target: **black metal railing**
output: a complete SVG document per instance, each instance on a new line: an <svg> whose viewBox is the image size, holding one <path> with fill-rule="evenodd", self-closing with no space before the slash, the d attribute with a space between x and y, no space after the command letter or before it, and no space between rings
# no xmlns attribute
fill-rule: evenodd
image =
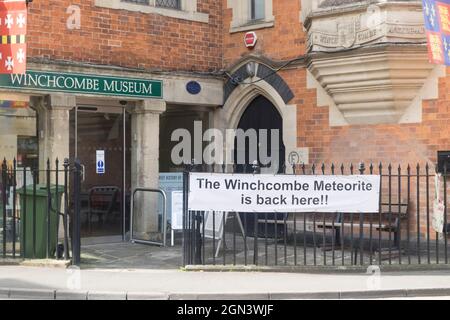
<svg viewBox="0 0 450 320"><path fill-rule="evenodd" d="M432 167L428 164L412 166L375 165L365 166L362 162L359 166L324 164L318 166L294 165L292 171L297 175L346 175L363 174L381 175L381 192L379 202L379 211L371 213L270 213L201 212L188 210L188 187L189 171L201 171L225 173L234 171L223 166L218 170L189 167L185 174L184 221L184 245L183 249L185 265L219 265L308 266L346 266L434 264L448 264L448 238L450 230L447 205L448 205L447 168L443 174L437 175ZM262 170L257 166L244 166L244 173L257 174Z"/></svg>
<svg viewBox="0 0 450 320"><path fill-rule="evenodd" d="M43 169L36 168L22 167L15 159L9 163L5 158L1 163L0 173L0 231L1 253L0 258L5 259L60 259L69 260L80 255L74 250L79 247L79 239L69 234L69 219L73 227L77 220L73 218L73 211L70 205L73 201L72 196L76 199L76 188L74 194L70 194L71 178L79 176L74 181L75 189L80 180L81 168L69 163L67 159L61 163L58 159L52 164L49 159Z"/></svg>

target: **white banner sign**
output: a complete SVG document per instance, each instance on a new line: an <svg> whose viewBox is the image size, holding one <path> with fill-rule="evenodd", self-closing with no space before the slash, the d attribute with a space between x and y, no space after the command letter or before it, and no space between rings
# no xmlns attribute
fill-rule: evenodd
<svg viewBox="0 0 450 320"><path fill-rule="evenodd" d="M189 210L198 211L260 212L316 212L331 213L335 212L352 213L374 213L379 212L380 176L370 175L334 176L256 175L246 174L242 175L199 173L191 173L189 180Z"/></svg>

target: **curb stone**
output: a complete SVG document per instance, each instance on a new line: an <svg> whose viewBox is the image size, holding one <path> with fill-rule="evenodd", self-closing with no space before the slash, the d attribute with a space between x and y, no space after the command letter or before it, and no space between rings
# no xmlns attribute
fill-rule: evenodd
<svg viewBox="0 0 450 320"><path fill-rule="evenodd" d="M274 267L251 265L246 266L242 265L231 266L211 265L200 266L196 265L187 265L183 270L187 272L231 272L229 273L238 272L259 272L263 273L267 272L276 273L295 273L318 274L327 274L331 273L340 274L345 274L349 273L352 274L360 272L366 274L368 266L287 266L278 266ZM450 265L442 265L386 265L380 266L380 272L401 272L424 271L450 271Z"/></svg>
<svg viewBox="0 0 450 320"><path fill-rule="evenodd" d="M88 292L86 291L74 291L60 290L56 290L55 295L55 300L87 300L88 298Z"/></svg>
<svg viewBox="0 0 450 320"><path fill-rule="evenodd" d="M4 289L0 288L0 299L5 299L9 298L9 294L10 290L8 289Z"/></svg>
<svg viewBox="0 0 450 320"><path fill-rule="evenodd" d="M334 300L345 299L369 299L392 298L423 297L437 297L450 296L450 288L407 289L390 290L326 292L258 293L226 293L222 294L218 293L146 293L132 292L128 293L124 292L92 291L93 292L81 291L55 290L27 289L12 289L0 288L0 299L33 300L224 300L300 300L304 299L309 300L319 300L330 299Z"/></svg>
<svg viewBox="0 0 450 320"><path fill-rule="evenodd" d="M0 266L16 266L33 267L56 268L64 268L64 269L70 266L71 265L71 261L59 260L49 260L45 259L41 260L34 260L14 259L1 259L0 262Z"/></svg>
<svg viewBox="0 0 450 320"><path fill-rule="evenodd" d="M450 296L450 288L432 288L428 289L410 289L406 290L407 297L426 297L426 296L430 297L436 296L434 297L441 296Z"/></svg>
<svg viewBox="0 0 450 320"><path fill-rule="evenodd" d="M12 299L17 299L26 300L30 299L35 300L54 300L55 298L55 290L51 290L31 289L10 289L9 292L9 298Z"/></svg>
<svg viewBox="0 0 450 320"><path fill-rule="evenodd" d="M169 295L169 300L198 300L198 296L197 294L181 293L177 293L179 294L174 293Z"/></svg>
<svg viewBox="0 0 450 320"><path fill-rule="evenodd" d="M127 296L127 300L169 300L169 296L168 294L160 293L141 293L135 292L133 293L128 293Z"/></svg>
<svg viewBox="0 0 450 320"><path fill-rule="evenodd" d="M209 293L205 294L197 294L198 300L253 300L269 300L271 296L267 293L254 293L244 294L246 293L238 294L233 294L227 293L223 294L219 293Z"/></svg>
<svg viewBox="0 0 450 320"><path fill-rule="evenodd" d="M106 291L102 292L98 292L92 291L94 292L88 292L87 295L87 300L126 300L127 298L127 293L125 292L108 292Z"/></svg>
<svg viewBox="0 0 450 320"><path fill-rule="evenodd" d="M340 292L340 299L367 299L388 298L402 298L407 297L407 291L405 290L376 290L372 291L356 291Z"/></svg>
<svg viewBox="0 0 450 320"><path fill-rule="evenodd" d="M296 293L292 292L294 293L275 293L269 294L269 299L272 300L300 300L304 299L309 300L328 300L330 299L335 300L340 299L340 293L338 292L326 292L306 293L308 292L300 293Z"/></svg>
<svg viewBox="0 0 450 320"><path fill-rule="evenodd" d="M69 260L56 260L44 259L42 260L25 260L20 263L20 266L31 267L35 267L54 268L61 268L65 269L71 265L71 261Z"/></svg>

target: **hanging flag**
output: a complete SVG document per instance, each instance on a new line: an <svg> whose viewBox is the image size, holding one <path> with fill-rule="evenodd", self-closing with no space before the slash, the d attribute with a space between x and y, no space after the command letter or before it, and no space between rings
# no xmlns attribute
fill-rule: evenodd
<svg viewBox="0 0 450 320"><path fill-rule="evenodd" d="M0 54L0 74L24 74L26 71L26 58L27 54L25 36L26 38L27 22L27 6L25 0L0 0L0 33L1 37Z"/></svg>

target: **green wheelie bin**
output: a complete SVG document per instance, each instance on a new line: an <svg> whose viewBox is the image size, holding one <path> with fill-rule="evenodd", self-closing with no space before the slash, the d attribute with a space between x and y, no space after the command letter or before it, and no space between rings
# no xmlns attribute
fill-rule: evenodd
<svg viewBox="0 0 450 320"><path fill-rule="evenodd" d="M58 185L58 192L55 184L50 186L50 199L51 205L48 209L48 194L47 185L40 184L36 186L36 192L35 207L33 198L34 194L33 185L26 186L26 188L20 188L17 192L20 196L21 214L20 239L21 243L21 247L24 258L29 259L43 259L47 258L47 247L48 239L47 230L48 226L47 221L48 212L50 219L50 228L49 232L50 242L50 249L48 254L48 258L54 258L57 246L57 236L59 220L59 215L64 187Z"/></svg>

